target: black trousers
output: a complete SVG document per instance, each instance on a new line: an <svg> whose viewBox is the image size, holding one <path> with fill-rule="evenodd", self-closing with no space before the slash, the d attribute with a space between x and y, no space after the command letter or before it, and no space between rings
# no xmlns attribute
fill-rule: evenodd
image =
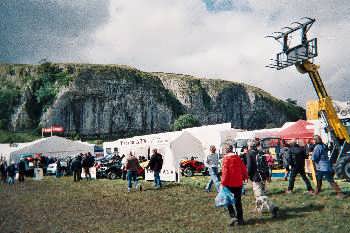
<svg viewBox="0 0 350 233"><path fill-rule="evenodd" d="M74 181L80 181L81 177L81 169L78 169L73 171Z"/></svg>
<svg viewBox="0 0 350 233"><path fill-rule="evenodd" d="M84 170L85 174L85 178L88 179L92 180L91 179L91 175L89 169L89 167L85 167Z"/></svg>
<svg viewBox="0 0 350 233"><path fill-rule="evenodd" d="M1 177L1 179L5 184L7 179L7 174L4 172L2 172Z"/></svg>
<svg viewBox="0 0 350 233"><path fill-rule="evenodd" d="M24 172L19 172L19 179L18 177L19 182L23 182L24 180Z"/></svg>
<svg viewBox="0 0 350 233"><path fill-rule="evenodd" d="M289 183L288 190L293 190L294 186L295 179L298 173L301 176L305 184L308 191L309 191L313 190L310 182L306 175L305 170L301 168L292 168L289 180Z"/></svg>
<svg viewBox="0 0 350 233"><path fill-rule="evenodd" d="M243 221L243 212L241 198L242 191L242 187L227 187L234 195L235 201L235 205L236 211L235 210L232 205L227 206L229 213L231 218L236 217L237 217L238 221ZM236 212L237 211L237 214Z"/></svg>

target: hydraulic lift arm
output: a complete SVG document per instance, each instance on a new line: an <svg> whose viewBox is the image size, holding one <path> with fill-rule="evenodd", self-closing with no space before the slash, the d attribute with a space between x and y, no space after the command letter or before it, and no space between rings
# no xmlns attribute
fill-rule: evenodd
<svg viewBox="0 0 350 233"><path fill-rule="evenodd" d="M320 114L327 124L329 129L334 135L340 143L345 141L350 145L350 137L348 132L346 128L342 123L338 117L333 105L331 97L328 94L326 90L322 80L318 72L319 66L316 65L308 61L303 61L305 62L297 66L298 70L302 72L302 71L306 71L309 75L310 79L312 82L314 88L319 99L319 108Z"/></svg>

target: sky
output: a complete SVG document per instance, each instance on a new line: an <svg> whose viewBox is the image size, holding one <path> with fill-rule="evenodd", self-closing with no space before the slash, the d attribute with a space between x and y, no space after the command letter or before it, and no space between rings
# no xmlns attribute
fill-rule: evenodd
<svg viewBox="0 0 350 233"><path fill-rule="evenodd" d="M162 0L33 0L0 0L0 63L38 63L42 58L54 62L73 62L107 64L124 64L146 71L153 71L183 73L205 78L222 79L250 84L261 88L282 99L291 98L297 100L299 105L304 106L307 100L316 98L308 76L298 73L293 66L283 70L277 71L264 67L282 48L276 41L264 37L305 16L317 18L308 38L318 37L319 55L314 62L320 65L320 73L331 96L338 100L350 100L350 82L348 64L350 60L350 1L344 0L311 0L307 1L295 0Z"/></svg>

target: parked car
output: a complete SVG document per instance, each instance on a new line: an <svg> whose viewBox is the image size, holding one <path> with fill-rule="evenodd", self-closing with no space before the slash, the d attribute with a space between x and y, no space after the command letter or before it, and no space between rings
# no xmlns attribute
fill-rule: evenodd
<svg viewBox="0 0 350 233"><path fill-rule="evenodd" d="M105 178L114 179L121 178L123 174L121 160L107 160L109 161L101 160L103 161L98 161L95 166L96 168L96 174L97 178Z"/></svg>
<svg viewBox="0 0 350 233"><path fill-rule="evenodd" d="M57 165L56 163L52 163L48 165L47 170L47 175L55 175L57 170Z"/></svg>
<svg viewBox="0 0 350 233"><path fill-rule="evenodd" d="M196 173L202 173L202 175L208 175L208 170L203 162L199 161L192 157L191 159L188 159L180 161L180 167L182 175L190 177L194 175Z"/></svg>

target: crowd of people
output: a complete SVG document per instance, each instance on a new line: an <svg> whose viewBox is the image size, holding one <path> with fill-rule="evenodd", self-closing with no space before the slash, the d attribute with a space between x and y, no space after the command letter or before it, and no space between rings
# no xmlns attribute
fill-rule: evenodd
<svg viewBox="0 0 350 233"><path fill-rule="evenodd" d="M13 161L10 162L10 164L7 164L5 157L0 157L0 172L1 180L3 183L14 184L15 182L17 172L18 174L18 181L20 182L24 182L24 179L26 171L26 164L24 159L21 159L17 164Z"/></svg>
<svg viewBox="0 0 350 233"><path fill-rule="evenodd" d="M269 211L273 218L277 217L280 208L266 195L266 184L271 180L271 161L269 161L269 156L262 148L259 140L252 140L248 142L248 147L242 150L243 154L233 153L233 146L229 145L224 148L224 154L222 162L222 173L220 178L218 170L219 162L219 156L216 152L215 146L210 146L210 152L205 161L209 169L210 179L204 191L210 192L214 183L217 191L220 192L220 185L229 189L235 200L235 209L231 204L227 205L228 212L231 219L231 226L244 224L241 195L245 193L244 186L250 179L255 198L256 210L259 212ZM307 145L306 148L299 146L295 140L290 141L288 145L286 142L280 152L283 159L283 165L289 172L289 182L286 191L287 194L292 193L296 176L300 175L305 183L308 194L315 195L321 193L322 180L325 178L337 194L337 198L343 198L344 194L334 180L333 175L332 164L329 158L327 146L322 142L321 137L316 135L314 138L315 143L313 146ZM310 153L316 172L317 183L316 190L313 189L310 181L305 172L305 160Z"/></svg>
<svg viewBox="0 0 350 233"><path fill-rule="evenodd" d="M72 160L70 168L73 174L73 178L74 182L78 182L82 179L81 174L83 170L85 175L86 180L91 180L91 177L90 168L94 166L95 164L95 159L90 152L89 153L83 154L81 153ZM59 171L59 167L58 162L57 165L57 171Z"/></svg>
<svg viewBox="0 0 350 233"><path fill-rule="evenodd" d="M14 184L16 179L16 174L18 173L18 182L24 182L25 176L35 176L34 171L35 168L41 168L44 176L49 174L47 169L49 164L56 164L56 170L55 174L57 178L62 176L71 172L75 174L75 181L79 181L81 178L81 172L83 168L87 179L91 179L91 175L88 169L94 166L95 160L91 153L85 154L80 154L74 158L70 157L64 159L44 156L38 155L38 154L33 157L24 157L20 158L19 163L14 163L16 162L12 160L9 165L4 157L0 157L0 170L1 180L6 183L10 184Z"/></svg>
<svg viewBox="0 0 350 233"><path fill-rule="evenodd" d="M274 162L272 157L265 149L264 151L258 139L248 141L248 148L243 148L241 153L233 152L233 146L229 145L224 148L224 154L222 160L222 164L221 175L219 172L220 155L216 152L215 146L210 146L210 153L204 161L209 172L210 178L205 188L205 192L211 192L213 185L218 193L225 186L235 198L234 206L230 204L226 206L231 220L230 226L244 225L242 201L242 197L245 193L245 186L250 180L255 200L255 207L258 212L268 211L274 218L278 216L279 208L266 193L266 184L271 181L272 167ZM288 180L287 194L293 193L295 178L300 175L305 184L308 195L318 195L321 191L323 179L326 179L334 190L339 198L345 197L342 191L333 178L334 174L332 167L332 163L329 158L327 146L323 143L321 137L316 135L314 138L314 144L309 143L304 147L300 146L294 139L283 145L278 156L282 159L286 174L285 179ZM118 157L119 160L123 160L123 165L126 171L127 187L129 193L134 185L136 190L142 191L142 186L138 181L138 170L142 161L149 161L145 168L151 170L154 176L154 185L157 190L163 186L160 177L160 172L163 166L163 156L159 153L157 149L153 149L152 154L147 160L143 157L138 158L131 152L126 156ZM25 174L26 166L24 159L22 158L17 165L13 161L8 165L5 158L0 157L0 168L1 180L10 184L14 184L17 169L19 176L18 181L23 183ZM90 168L95 165L95 158L90 153L77 155L70 163L70 168L73 173L73 178L74 182L80 182L82 170L84 171L86 179L91 180ZM305 159L310 156L315 168L317 184L314 190L305 170ZM60 178L62 171L61 160L56 158L57 171L56 176ZM36 166L40 166L41 159L36 159Z"/></svg>

